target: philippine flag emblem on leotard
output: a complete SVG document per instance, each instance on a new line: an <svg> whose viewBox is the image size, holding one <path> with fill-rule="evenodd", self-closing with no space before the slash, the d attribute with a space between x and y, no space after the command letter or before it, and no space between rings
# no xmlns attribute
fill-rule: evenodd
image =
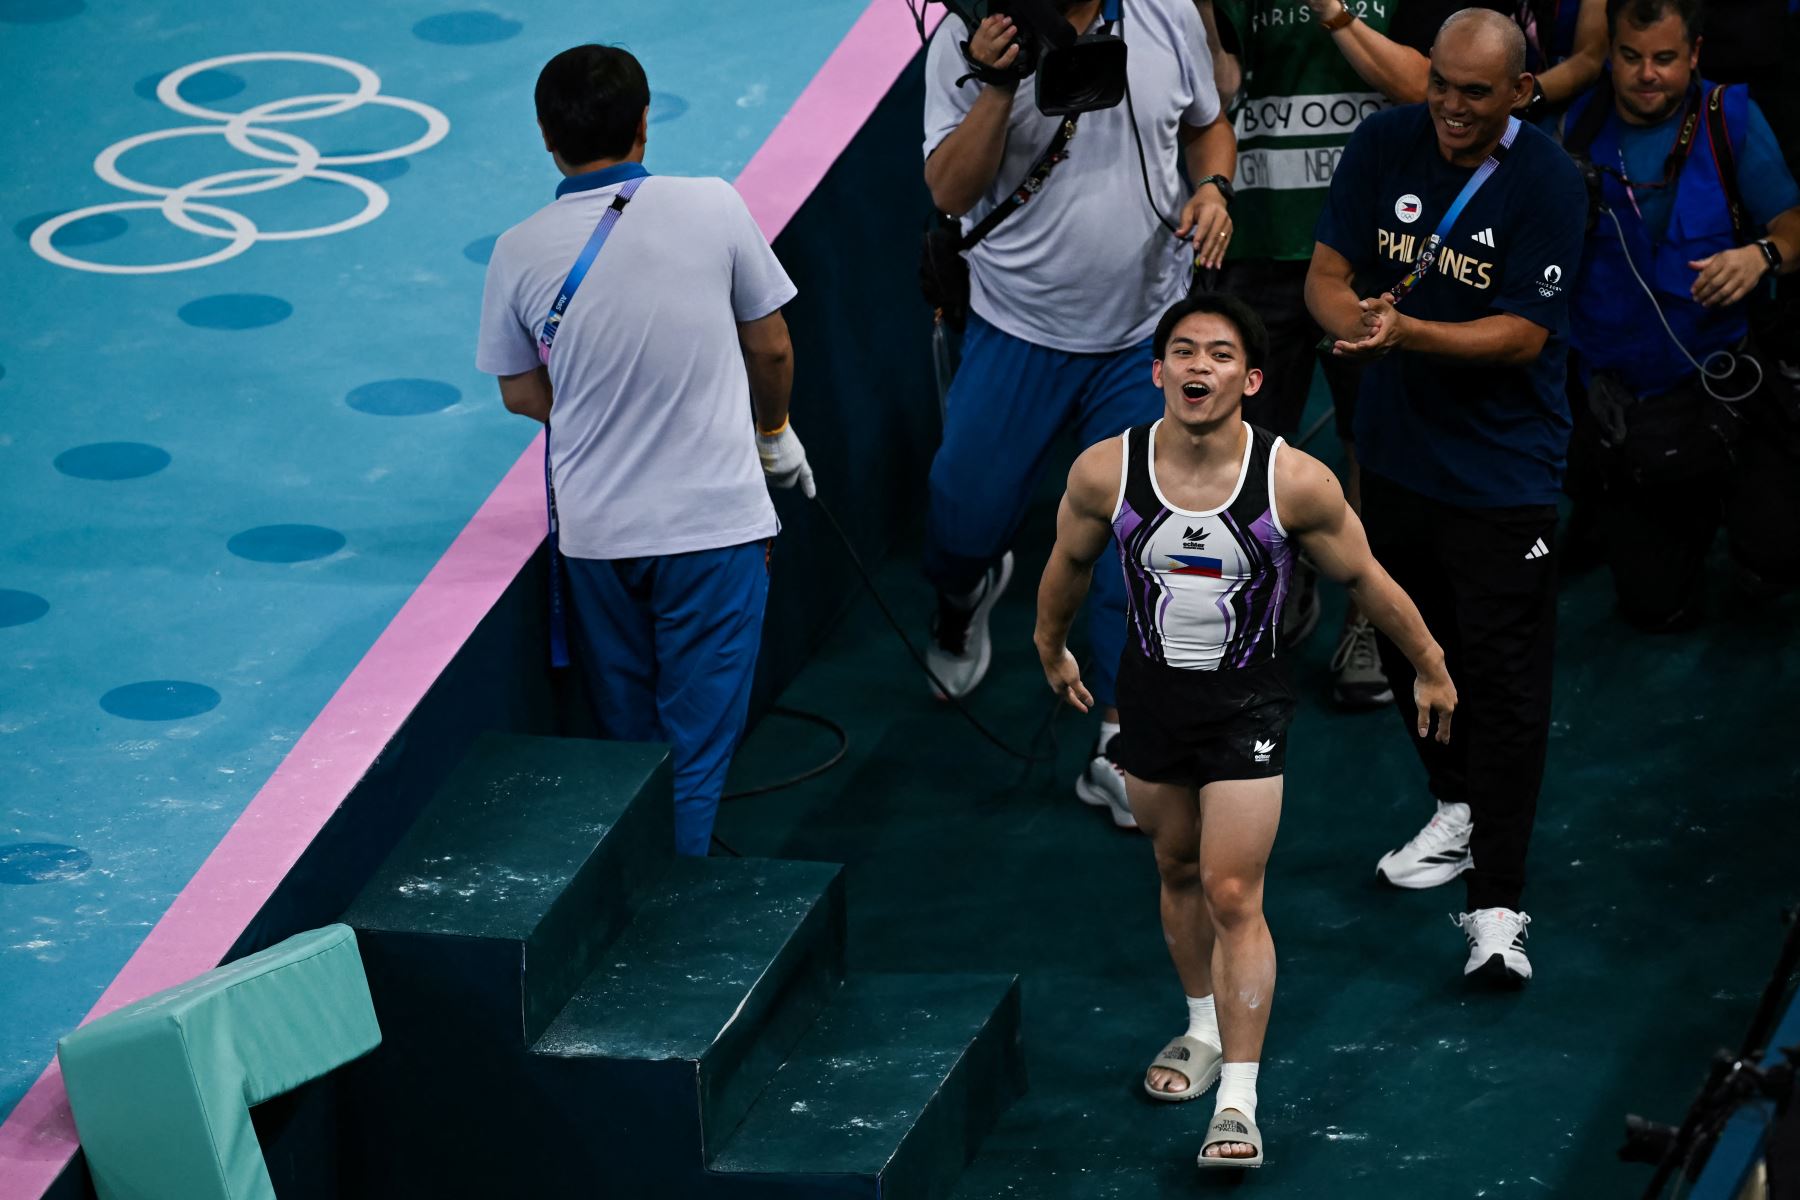
<svg viewBox="0 0 1800 1200"><path fill-rule="evenodd" d="M1222 576L1222 560L1217 558L1189 555L1170 555L1176 565L1171 568L1171 573L1177 575L1198 576L1217 579Z"/></svg>

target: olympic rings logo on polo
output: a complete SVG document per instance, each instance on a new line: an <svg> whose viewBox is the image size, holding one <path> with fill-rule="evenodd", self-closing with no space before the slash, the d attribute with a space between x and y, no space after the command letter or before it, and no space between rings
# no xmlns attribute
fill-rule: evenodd
<svg viewBox="0 0 1800 1200"><path fill-rule="evenodd" d="M381 80L369 67L341 57L302 52L270 51L222 56L187 65L165 76L156 87L157 100L174 112L218 124L192 125L140 134L111 145L95 159L94 173L115 188L155 198L102 203L64 213L39 225L29 238L32 250L47 261L70 269L125 275L162 273L206 267L236 257L258 242L309 239L345 232L377 219L389 205L389 194L372 179L330 168L388 161L423 151L443 139L451 126L443 112L420 102L380 94ZM228 243L216 251L185 260L144 265L99 263L73 257L51 244L59 229L95 215L154 209L179 229ZM183 99L180 85L201 71L240 64L270 61L312 63L339 69L355 80L355 91L310 94L269 101L237 113L221 112ZM209 201L273 190L307 179L338 183L362 193L362 210L341 221L304 229L263 231L241 212ZM277 165L226 171L170 188L130 178L119 169L119 160L132 149L156 142L196 136L220 136L239 153ZM368 105L388 106L414 113L425 122L425 132L414 141L389 150L332 156L293 133L270 127L337 116Z"/></svg>

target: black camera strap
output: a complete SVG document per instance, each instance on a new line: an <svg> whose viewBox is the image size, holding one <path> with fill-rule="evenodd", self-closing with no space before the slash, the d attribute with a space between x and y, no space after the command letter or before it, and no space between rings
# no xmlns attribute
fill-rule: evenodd
<svg viewBox="0 0 1800 1200"><path fill-rule="evenodd" d="M1748 217L1739 185L1737 166L1725 117L1723 104L1726 85L1714 85L1707 98L1706 109L1707 134L1716 170L1725 193L1735 237L1741 246L1753 240L1752 223Z"/></svg>
<svg viewBox="0 0 1800 1200"><path fill-rule="evenodd" d="M1018 188L992 210L961 239L957 250L966 253L986 237L1001 223L1015 213L1042 188L1055 166L1066 158L1066 149L1076 130L1079 113L1062 119L1047 149L1034 164Z"/></svg>

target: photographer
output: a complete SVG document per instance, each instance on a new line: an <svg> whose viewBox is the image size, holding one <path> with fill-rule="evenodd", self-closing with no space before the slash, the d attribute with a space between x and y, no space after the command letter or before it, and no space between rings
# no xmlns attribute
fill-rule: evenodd
<svg viewBox="0 0 1800 1200"><path fill-rule="evenodd" d="M1751 574L1776 585L1800 581L1800 424L1773 401L1773 368L1749 342L1749 299L1769 278L1800 266L1800 195L1770 128L1742 85L1717 88L1694 73L1700 50L1698 0L1630 0L1612 17L1610 74L1567 114L1564 144L1589 170L1599 209L1586 239L1583 269L1572 298L1572 339L1602 445L1601 542L1613 574L1621 616L1647 631L1688 628L1700 619L1706 553L1723 519L1734 559Z"/></svg>
<svg viewBox="0 0 1800 1200"><path fill-rule="evenodd" d="M1083 448L1155 417L1164 401L1143 370L1158 317L1189 286L1191 266L1217 267L1230 241L1229 182L1235 159L1235 137L1220 111L1202 19L1192 0L1086 0L1057 6L1074 32L1118 35L1127 46L1125 103L1080 114L1059 159L1045 157L1064 138L1065 118L1044 115L1014 68L1039 42L1007 16L994 15L973 29L953 13L938 28L927 55L924 125L925 179L940 210L961 217L966 233L1034 176L1040 185L968 252L969 307L961 364L948 395L943 441L931 467L924 572L939 594L928 659L949 690L960 697L978 685L989 665L988 613L1011 577L1010 547L1054 440L1069 431ZM1124 584L1117 564L1097 572L1090 612L1094 692L1104 710L1100 741L1076 792L1123 827L1134 827L1119 771L1101 752L1117 728L1112 687L1125 636ZM1196 189L1188 193L1177 170L1183 164Z"/></svg>

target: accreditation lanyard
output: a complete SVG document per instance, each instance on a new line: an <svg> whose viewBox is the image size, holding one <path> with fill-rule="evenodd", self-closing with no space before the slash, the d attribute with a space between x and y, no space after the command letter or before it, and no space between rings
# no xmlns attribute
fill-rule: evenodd
<svg viewBox="0 0 1800 1200"><path fill-rule="evenodd" d="M1429 238L1408 274L1388 290L1396 305L1427 275L1434 263L1439 249L1463 211L1483 185L1495 172L1518 134L1521 124L1519 118L1511 117L1497 146L1477 168L1458 194Z"/></svg>
<svg viewBox="0 0 1800 1200"><path fill-rule="evenodd" d="M568 274L539 334L538 351L541 362L547 369L553 344L569 304L584 280L608 236L643 181L641 174L625 182L596 226ZM559 526L554 492L550 441L551 425L547 418L545 430L545 474L547 517L547 543L549 554L549 617L551 662L553 667L567 667L569 662L564 572L558 537Z"/></svg>
<svg viewBox="0 0 1800 1200"><path fill-rule="evenodd" d="M1619 170L1618 178L1634 211L1641 223L1644 219L1636 194L1637 189L1665 189L1671 186L1679 176L1693 147L1702 105L1699 86L1695 85L1690 90L1683 121L1677 137L1665 159L1662 180L1653 182L1634 181L1630 177L1622 143L1618 148Z"/></svg>

